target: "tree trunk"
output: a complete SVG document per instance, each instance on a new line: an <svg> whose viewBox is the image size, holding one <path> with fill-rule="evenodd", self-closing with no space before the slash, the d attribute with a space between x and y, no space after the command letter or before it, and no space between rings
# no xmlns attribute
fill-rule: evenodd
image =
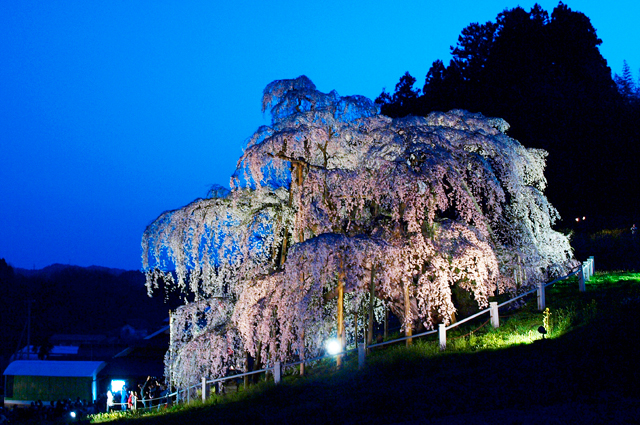
<svg viewBox="0 0 640 425"><path fill-rule="evenodd" d="M341 352L344 351L345 344L344 325L344 273L342 269L343 265L341 260L341 269L338 275L338 291L337 322L337 337L341 348ZM338 355L337 360L337 368L340 368L342 364L342 355Z"/></svg>
<svg viewBox="0 0 640 425"><path fill-rule="evenodd" d="M370 293L370 297L368 309L368 319L369 319L368 323L366 345L368 346L372 344L373 339L374 317L374 304L375 290L374 283L375 269L372 263L371 272Z"/></svg>
<svg viewBox="0 0 640 425"><path fill-rule="evenodd" d="M388 308L385 304L384 310L385 309L384 328L383 337L385 340L388 336L388 324L389 316L388 318L389 312L388 313Z"/></svg>
<svg viewBox="0 0 640 425"><path fill-rule="evenodd" d="M249 372L249 353L245 351L244 368L245 372ZM244 377L244 388L247 389L248 389L250 381L249 382L249 377L250 376L246 375Z"/></svg>
<svg viewBox="0 0 640 425"><path fill-rule="evenodd" d="M354 314L354 331L355 337L354 335L355 343L355 347L357 350L358 346L358 334L357 336L358 330L358 313L357 310Z"/></svg>
<svg viewBox="0 0 640 425"><path fill-rule="evenodd" d="M258 342L257 347L256 353L256 357L254 360L252 371L256 371L261 369L262 368L261 357L261 342ZM252 379L253 383L258 383L259 381L260 375L258 374L254 374Z"/></svg>
<svg viewBox="0 0 640 425"><path fill-rule="evenodd" d="M300 376L304 376L305 370L304 358L305 356L304 349L305 351L305 345L304 341L305 337L305 332L303 328L301 333L302 345L302 353L299 353L300 360L304 362L300 363L300 367L299 372ZM304 281L304 273L302 276L302 280Z"/></svg>
<svg viewBox="0 0 640 425"><path fill-rule="evenodd" d="M411 336L412 333L411 307L410 305L409 282L404 282L404 293L405 315L404 319L405 321L405 336ZM412 339L410 338L406 340L406 346L412 345Z"/></svg>

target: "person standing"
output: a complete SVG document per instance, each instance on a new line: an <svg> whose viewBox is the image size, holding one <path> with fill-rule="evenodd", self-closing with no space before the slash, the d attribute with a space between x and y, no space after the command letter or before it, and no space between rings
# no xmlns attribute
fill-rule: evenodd
<svg viewBox="0 0 640 425"><path fill-rule="evenodd" d="M113 394L109 389L107 392L106 411L106 412L110 412L113 406L114 402L114 398Z"/></svg>
<svg viewBox="0 0 640 425"><path fill-rule="evenodd" d="M137 391L133 390L131 392L131 409L135 411L136 409L137 411L137 402L138 400Z"/></svg>
<svg viewBox="0 0 640 425"><path fill-rule="evenodd" d="M121 390L121 409L122 411L126 411L127 410L128 396L127 392L128 393L126 385L123 385L122 389Z"/></svg>
<svg viewBox="0 0 640 425"><path fill-rule="evenodd" d="M147 408L151 407L150 398L150 396L151 376L148 376L145 382L141 387L141 395L143 400L143 404L145 408Z"/></svg>

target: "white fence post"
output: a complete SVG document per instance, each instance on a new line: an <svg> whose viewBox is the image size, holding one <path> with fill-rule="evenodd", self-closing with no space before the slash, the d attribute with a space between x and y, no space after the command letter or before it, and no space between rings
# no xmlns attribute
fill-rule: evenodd
<svg viewBox="0 0 640 425"><path fill-rule="evenodd" d="M207 398L208 394L207 393L207 389L206 378L204 375L202 378L202 385L201 389L202 401L205 402Z"/></svg>
<svg viewBox="0 0 640 425"><path fill-rule="evenodd" d="M591 276L590 275L590 268L589 263L585 261L585 262L582 263L583 268L585 277L585 282L590 281Z"/></svg>
<svg viewBox="0 0 640 425"><path fill-rule="evenodd" d="M499 326L499 316L498 303L496 302L491 302L489 303L490 307L490 318L493 328L498 328Z"/></svg>
<svg viewBox="0 0 640 425"><path fill-rule="evenodd" d="M276 361L274 365L273 373L274 377L274 380L275 384L279 384L281 381L282 370L281 363L280 361Z"/></svg>
<svg viewBox="0 0 640 425"><path fill-rule="evenodd" d="M584 264L581 266L578 279L579 279L579 292L585 292L585 268Z"/></svg>
<svg viewBox="0 0 640 425"><path fill-rule="evenodd" d="M543 311L545 308L545 288L544 283L538 283L537 292L538 311Z"/></svg>
<svg viewBox="0 0 640 425"><path fill-rule="evenodd" d="M444 351L446 348L446 325L441 323L438 328L439 341L439 345L440 351Z"/></svg>
<svg viewBox="0 0 640 425"><path fill-rule="evenodd" d="M365 348L363 344L359 344L358 347L358 367L359 369L363 369L365 365L366 357L366 352Z"/></svg>

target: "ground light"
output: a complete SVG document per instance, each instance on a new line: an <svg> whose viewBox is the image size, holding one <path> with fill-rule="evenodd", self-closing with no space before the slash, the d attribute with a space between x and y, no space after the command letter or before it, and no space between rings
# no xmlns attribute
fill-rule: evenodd
<svg viewBox="0 0 640 425"><path fill-rule="evenodd" d="M70 413L70 417L72 418L76 418L76 413L75 411L71 411Z"/></svg>
<svg viewBox="0 0 640 425"><path fill-rule="evenodd" d="M547 331L545 327L544 326L540 326L538 329L538 332L542 335L542 339L545 339L545 335L547 334Z"/></svg>
<svg viewBox="0 0 640 425"><path fill-rule="evenodd" d="M343 350L342 349L340 342L336 339L331 339L326 342L326 350L329 355L334 355L339 353Z"/></svg>

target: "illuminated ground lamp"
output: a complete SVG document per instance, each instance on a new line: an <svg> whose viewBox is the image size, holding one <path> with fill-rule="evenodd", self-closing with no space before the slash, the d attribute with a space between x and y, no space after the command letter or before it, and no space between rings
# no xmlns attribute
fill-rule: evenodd
<svg viewBox="0 0 640 425"><path fill-rule="evenodd" d="M341 342L337 339L334 338L329 340L326 343L326 350L329 355L335 355L341 352L342 352Z"/></svg>
<svg viewBox="0 0 640 425"><path fill-rule="evenodd" d="M544 340L547 333L547 331L545 327L544 326L540 326L538 329L538 332L542 335L542 339Z"/></svg>

